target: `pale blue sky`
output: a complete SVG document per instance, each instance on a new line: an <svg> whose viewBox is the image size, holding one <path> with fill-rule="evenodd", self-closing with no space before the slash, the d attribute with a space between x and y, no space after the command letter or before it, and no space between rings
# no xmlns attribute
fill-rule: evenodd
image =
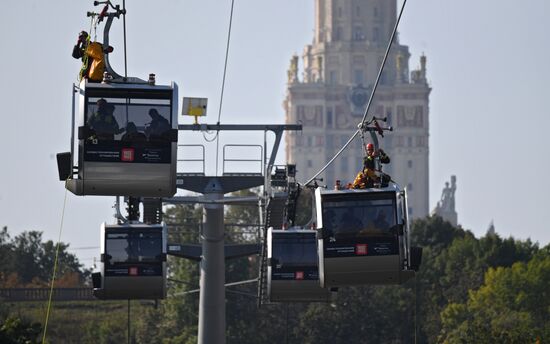
<svg viewBox="0 0 550 344"><path fill-rule="evenodd" d="M543 244L550 242L550 230L544 221L550 190L546 177L550 162L545 134L550 123L548 106L543 105L549 97L550 25L547 20L550 13L550 3L545 0L514 1L510 0L409 0L400 27L401 43L409 45L412 55L410 69L417 68L419 55L424 52L428 59L428 77L433 88L430 99L430 209L436 204L445 181L454 173L458 177L457 206L460 223L480 236L493 218L498 233L523 239L529 237ZM0 24L0 41L4 47L0 59L0 96L4 131L0 139L4 154L0 172L0 225L7 225L13 234L32 229L44 231L47 239L57 239L64 192L63 184L57 181L55 153L69 149L71 85L75 81L81 63L70 56L78 32L90 26L85 13L92 8L92 1L59 0L48 2L37 0L21 0L10 3ZM209 97L209 123L216 123L230 5L230 0L171 0L161 1L127 0L128 59L129 75L145 78L151 72L156 73L158 83L178 82L181 95ZM282 104L285 92L286 72L291 55L301 51L313 36L313 0L284 0L272 1L236 0L222 123L284 123ZM73 247L98 246L100 222L112 220L112 197L79 197L68 194L63 239ZM111 60L116 70L122 74L122 21L113 23L111 44L116 47ZM97 254L92 251L79 251L79 257L86 259Z"/></svg>

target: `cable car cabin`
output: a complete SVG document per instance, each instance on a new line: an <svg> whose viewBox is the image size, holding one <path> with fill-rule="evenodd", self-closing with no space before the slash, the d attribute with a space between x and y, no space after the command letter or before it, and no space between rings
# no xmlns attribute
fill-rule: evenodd
<svg viewBox="0 0 550 344"><path fill-rule="evenodd" d="M170 197L176 193L177 107L178 88L174 82L171 86L159 86L142 83L112 83L106 84L83 81L80 85L79 116L75 119L78 130L78 177L67 180L67 188L76 195L96 195L158 197Z"/></svg>
<svg viewBox="0 0 550 344"><path fill-rule="evenodd" d="M321 288L319 282L317 246L316 231L300 229L280 230L268 228L268 296L270 302L330 302L331 292L327 289Z"/></svg>
<svg viewBox="0 0 550 344"><path fill-rule="evenodd" d="M94 296L100 299L164 299L166 295L166 239L167 231L164 225L131 224L127 225L108 225L103 223L101 229L101 256L100 271L92 274Z"/></svg>
<svg viewBox="0 0 550 344"><path fill-rule="evenodd" d="M401 192L395 184L384 188L337 190L325 190L320 188L316 189L316 204L318 227L319 270L321 287L376 284L401 284L415 275L410 263L407 217L406 191Z"/></svg>

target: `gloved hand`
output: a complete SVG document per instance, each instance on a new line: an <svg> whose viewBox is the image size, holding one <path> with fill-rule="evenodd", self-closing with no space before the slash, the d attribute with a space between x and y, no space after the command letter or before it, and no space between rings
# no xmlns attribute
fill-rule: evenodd
<svg viewBox="0 0 550 344"><path fill-rule="evenodd" d="M79 34L78 38L77 45L81 43L85 43L86 39L88 35L85 31L81 31Z"/></svg>

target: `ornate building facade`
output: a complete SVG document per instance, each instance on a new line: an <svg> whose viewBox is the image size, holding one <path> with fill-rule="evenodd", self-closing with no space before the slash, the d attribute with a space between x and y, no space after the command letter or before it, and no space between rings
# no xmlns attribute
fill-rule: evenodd
<svg viewBox="0 0 550 344"><path fill-rule="evenodd" d="M289 133L286 137L286 152L288 162L297 164L297 180L304 181L319 171L347 141L355 131L362 118L396 21L397 9L397 0L315 0L315 28L313 42L304 48L301 68L298 55L292 57L288 73L287 95L283 105L285 110L287 123L303 123L303 133ZM421 56L418 69L409 71L410 52L407 46L401 44L396 35L369 112L369 116L387 117L387 124L395 129L381 140L381 146L390 155L391 163L384 166L384 171L409 191L409 209L411 217L423 217L429 214L429 95L431 90L426 79L426 56ZM359 138L321 175L330 187L338 178L343 182L352 181L362 164L363 153Z"/></svg>

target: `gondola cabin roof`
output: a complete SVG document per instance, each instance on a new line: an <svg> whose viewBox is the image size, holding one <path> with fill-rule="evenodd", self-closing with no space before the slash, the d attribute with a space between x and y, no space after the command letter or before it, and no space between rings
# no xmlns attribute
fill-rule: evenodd
<svg viewBox="0 0 550 344"><path fill-rule="evenodd" d="M270 302L326 302L330 301L332 294L330 290L321 288L319 282L318 260L316 231L293 226L291 229L285 230L269 228L268 233L268 266L267 289Z"/></svg>
<svg viewBox="0 0 550 344"><path fill-rule="evenodd" d="M101 299L122 299L126 300L133 299L163 299L166 295L166 264L167 230L164 224L149 225L145 224L120 224L110 225L104 223L101 228L101 259L98 272L94 272L93 277L94 295Z"/></svg>
<svg viewBox="0 0 550 344"><path fill-rule="evenodd" d="M323 195L335 195L358 194L371 194L387 192L402 192L398 184L391 183L387 187L377 188L353 189L344 189L338 190L321 188L317 188L317 193Z"/></svg>
<svg viewBox="0 0 550 344"><path fill-rule="evenodd" d="M117 98L130 96L134 98L156 99L157 98L164 99L170 97L170 96L174 89L175 83L168 85L151 85L147 83L100 83L90 82L84 79L80 84L81 90L89 97L105 97L106 95Z"/></svg>
<svg viewBox="0 0 550 344"><path fill-rule="evenodd" d="M178 124L177 120L178 98L178 87L176 83L169 85L152 85L145 82L124 82L96 83L85 80L80 83L78 114L75 115L75 96L73 92L73 125L71 137L71 154L63 160L62 168L64 171L62 180L68 179L66 188L77 195L128 196L143 197L172 197L176 192L176 185Z"/></svg>

